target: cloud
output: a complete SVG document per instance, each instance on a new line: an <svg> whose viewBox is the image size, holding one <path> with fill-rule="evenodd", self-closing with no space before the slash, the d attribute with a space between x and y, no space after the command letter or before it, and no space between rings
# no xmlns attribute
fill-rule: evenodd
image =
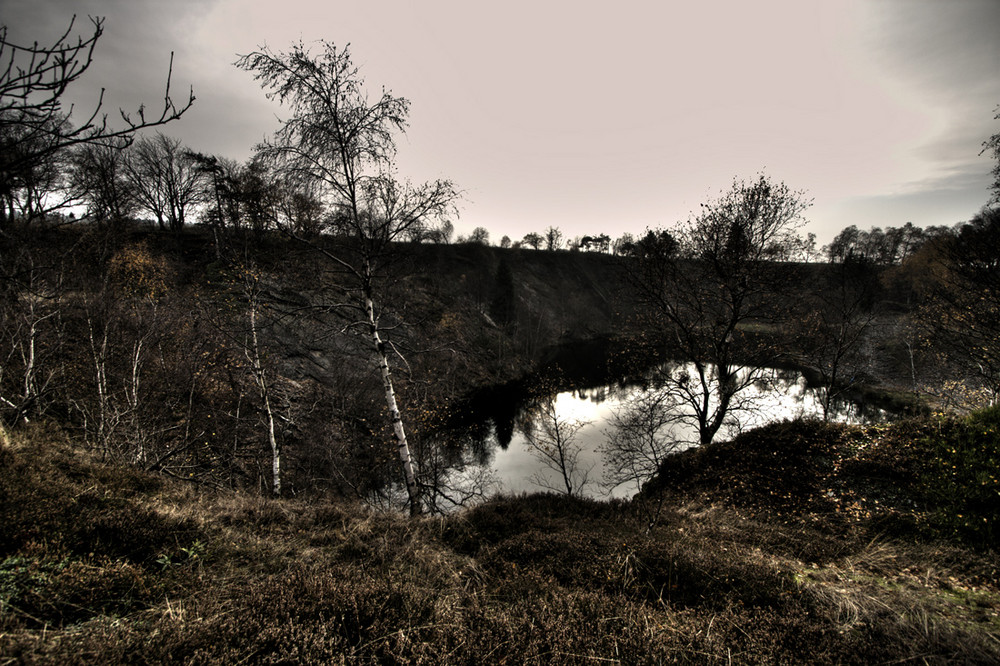
<svg viewBox="0 0 1000 666"><path fill-rule="evenodd" d="M266 100L252 76L233 67L236 56L266 42L280 51L296 39L349 43L372 91L385 86L413 101L410 131L400 141L400 175L418 180L448 176L469 193L461 226L487 225L495 235L519 236L555 223L571 234L631 231L680 219L737 178L762 170L817 199L813 218L821 235L854 223L904 223L908 216L948 224L986 201L985 180L992 165L978 154L983 140L999 129L992 112L1000 100L1000 42L993 34L1000 23L1000 1L879 0L712 2L625 0L615 4L560 1L479 3L451 0L383 0L345 5L316 0L181 0L6 0L3 20L31 40L58 37L73 13L107 15L106 34L99 45L93 70L70 95L82 110L91 108L101 87L107 88L107 110L159 104L171 51L175 52L173 82L175 99L193 85L198 101L184 118L164 129L197 150L245 160L255 143L275 129L282 110Z"/></svg>
<svg viewBox="0 0 1000 666"><path fill-rule="evenodd" d="M878 56L887 81L894 81L898 91L908 102L925 110L932 119L932 129L913 149L913 157L925 163L930 170L941 174L942 184L951 178L953 172L982 165L978 158L983 142L997 130L993 111L1000 103L1000 79L997 75L997 66L1000 62L1000 41L995 36L1000 23L1000 4L994 0L956 0L946 3L923 0L894 0L867 5L872 13L872 49Z"/></svg>

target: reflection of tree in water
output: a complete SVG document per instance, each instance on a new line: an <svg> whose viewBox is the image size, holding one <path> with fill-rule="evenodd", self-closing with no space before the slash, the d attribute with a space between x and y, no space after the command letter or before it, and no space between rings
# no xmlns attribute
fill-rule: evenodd
<svg viewBox="0 0 1000 666"><path fill-rule="evenodd" d="M442 513L483 500L498 489L498 482L491 466L495 449L489 438L489 423L482 423L477 427L461 432L439 433L419 442L416 448L419 461L419 483L423 502L431 513Z"/></svg>
<svg viewBox="0 0 1000 666"><path fill-rule="evenodd" d="M574 392L574 396L578 399L583 400L587 400L595 404L600 404L608 400L611 390L611 386L606 385L597 387L579 389Z"/></svg>
<svg viewBox="0 0 1000 666"><path fill-rule="evenodd" d="M618 411L623 422L628 419L636 432L646 432L646 439L619 442L621 448L645 447L643 455L657 462L665 450L674 450L697 442L697 429L691 430L693 414L684 412L684 403L676 394L660 401L655 412L643 421L640 414L627 414L624 410L634 407L658 392L682 390L686 373L688 381L696 381L691 363L672 361L610 381L606 384L570 387L548 385L549 394L538 388L506 386L488 393L457 411L451 427L437 434L463 455L454 458L438 457L443 469L436 470L452 485L460 476L466 483L473 478L472 470L487 470L493 465L499 452L508 450L512 442L538 432L543 406L561 394L568 394L577 404L573 417L592 418L585 411L597 412L596 405L610 404L613 412ZM732 406L723 430L728 437L745 430L777 419L821 416L822 386L812 385L798 369L768 368L753 374L753 379ZM834 406L835 420L854 423L886 420L892 414L870 403L860 402L861 395L839 397ZM637 481L648 472L647 466L633 468L626 466L618 471ZM657 435L649 435L657 418L663 426ZM449 459L455 461L454 469L444 470ZM583 466L589 463L585 453L578 462ZM614 428L611 420L600 425Z"/></svg>
<svg viewBox="0 0 1000 666"><path fill-rule="evenodd" d="M648 386L650 379L647 374L639 377L627 378L622 378L616 381L598 386L576 388L572 390L575 398L586 400L598 405L610 401L620 401L628 399L635 391L638 386Z"/></svg>
<svg viewBox="0 0 1000 666"><path fill-rule="evenodd" d="M893 417L893 413L873 402L866 401L859 398L855 399L845 393L830 397L830 412L832 420L850 423L879 423L888 421ZM812 389L817 392L823 389Z"/></svg>
<svg viewBox="0 0 1000 666"><path fill-rule="evenodd" d="M502 449L506 450L513 438L515 428L515 424L518 414L521 410L521 406L512 401L498 405L498 409L492 414L492 421L497 442Z"/></svg>
<svg viewBox="0 0 1000 666"><path fill-rule="evenodd" d="M517 430L531 429L530 423L543 399L568 391L576 399L597 405L612 401L622 403L632 400L643 391L660 390L669 385L673 391L681 393L696 379L691 364L681 361L667 361L646 371L617 379L602 385L569 387L559 390L554 389L551 395L527 391L516 392L512 391L497 392L474 407L468 407L461 426L466 436L479 447L498 445L506 451ZM811 416L815 405L823 395L823 387L810 385L798 368L769 368L754 374L746 392L735 400L726 423L730 435L738 432L748 423L757 426L770 410L776 394L799 405L801 409L788 417ZM872 404L863 402L860 395L839 396L832 410L835 421L862 422L884 420L888 412ZM737 381L748 371L744 368L735 371ZM719 378L713 377L710 381L717 383Z"/></svg>

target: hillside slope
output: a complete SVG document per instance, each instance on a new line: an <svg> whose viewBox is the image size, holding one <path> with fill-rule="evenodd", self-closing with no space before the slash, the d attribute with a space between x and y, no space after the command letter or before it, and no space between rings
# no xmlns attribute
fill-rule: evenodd
<svg viewBox="0 0 1000 666"><path fill-rule="evenodd" d="M4 238L4 299L0 322L4 368L0 375L0 417L6 424L49 417L82 434L109 457L217 486L267 488L271 449L261 422L275 421L289 492L355 490L395 472L381 381L370 336L343 304L348 286L337 264L312 248L275 234L232 233L217 237L203 227L172 235L138 227L123 235L84 225L66 228L40 228L25 238ZM450 404L481 387L528 375L559 343L621 333L628 317L619 306L621 275L617 260L606 255L505 250L478 245L417 245L400 245L391 270L381 274L376 307L389 346L395 389L407 428L416 443L439 423ZM510 278L497 284L501 266ZM265 389L272 414L266 415Z"/></svg>
<svg viewBox="0 0 1000 666"><path fill-rule="evenodd" d="M1000 591L997 586L997 557L979 530L962 532L946 518L976 516L979 496L955 497L939 517L920 523L927 482L924 437L936 427L929 423L866 429L790 423L748 433L743 440L685 456L636 502L610 504L542 495L500 499L446 518L408 520L343 502L262 499L253 495L212 490L103 463L56 429L37 426L4 437L0 458L0 655L5 663L390 663L491 664L666 663L996 663L1000 658ZM986 421L936 422L962 474L976 474L984 452L996 452L995 416ZM887 488L897 488L890 511L913 518L890 532L880 511L839 511L819 504L832 477L839 497L853 496L860 507L888 501ZM831 476L832 463L851 454L869 468ZM896 481L878 484L881 463L889 464Z"/></svg>

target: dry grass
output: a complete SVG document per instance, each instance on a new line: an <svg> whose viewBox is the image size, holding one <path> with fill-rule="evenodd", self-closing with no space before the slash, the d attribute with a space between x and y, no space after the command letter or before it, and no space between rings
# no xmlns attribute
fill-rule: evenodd
<svg viewBox="0 0 1000 666"><path fill-rule="evenodd" d="M994 555L958 543L875 534L862 522L811 520L816 514L775 517L730 501L706 500L708 489L669 501L652 531L641 507L540 495L499 500L454 516L411 521L336 501L265 500L246 494L211 492L97 462L54 431L18 432L0 452L3 535L0 556L0 663L425 663L429 664L744 663L995 663L1000 660L1000 606Z"/></svg>

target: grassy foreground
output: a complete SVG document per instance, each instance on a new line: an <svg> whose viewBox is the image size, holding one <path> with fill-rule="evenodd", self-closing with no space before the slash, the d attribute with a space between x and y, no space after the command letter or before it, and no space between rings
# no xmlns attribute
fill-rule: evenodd
<svg viewBox="0 0 1000 666"><path fill-rule="evenodd" d="M639 501L610 504L542 495L501 499L457 515L416 520L379 515L344 501L265 500L249 495L211 491L103 463L52 428L34 427L3 438L0 454L0 663L413 663L440 664L755 663L1000 663L1000 603L993 521L998 517L997 413L969 419L930 419L864 429L808 423L780 423L675 459Z"/></svg>

